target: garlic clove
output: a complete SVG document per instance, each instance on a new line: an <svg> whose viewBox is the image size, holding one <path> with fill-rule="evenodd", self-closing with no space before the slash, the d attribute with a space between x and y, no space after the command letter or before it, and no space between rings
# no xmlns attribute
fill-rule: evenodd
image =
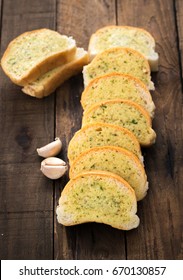
<svg viewBox="0 0 183 280"><path fill-rule="evenodd" d="M50 157L48 158L47 158L41 162L41 170L43 174L47 177L51 179L57 179L63 176L68 169L68 168L65 162L62 160L58 158L54 157Z"/></svg>
<svg viewBox="0 0 183 280"><path fill-rule="evenodd" d="M62 143L60 139L60 137L59 139L58 137L54 139L56 140L40 148L37 148L37 152L39 156L46 158L55 156L55 155L59 154L59 151L60 153L62 147Z"/></svg>
<svg viewBox="0 0 183 280"><path fill-rule="evenodd" d="M48 166L64 166L66 165L65 161L62 160L62 159L55 157L49 157L45 159L41 162Z"/></svg>
<svg viewBox="0 0 183 280"><path fill-rule="evenodd" d="M41 169L42 172L47 178L52 179L58 179L62 177L65 173L67 170L67 166L60 166L56 167L50 166L52 167L48 166L42 166Z"/></svg>

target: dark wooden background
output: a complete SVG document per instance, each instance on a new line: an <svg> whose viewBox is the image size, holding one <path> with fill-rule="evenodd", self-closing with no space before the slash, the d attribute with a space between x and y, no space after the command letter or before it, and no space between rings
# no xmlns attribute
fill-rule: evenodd
<svg viewBox="0 0 183 280"><path fill-rule="evenodd" d="M153 126L157 133L157 142L153 147L143 150L146 170L150 184L150 188L147 196L143 201L138 203L138 214L141 220L140 226L136 229L128 232L121 231L102 224L86 224L65 228L56 222L55 211L61 191L68 180L67 175L54 182L43 176L39 170L41 160L38 156L35 149L53 140L55 136L61 137L63 144L63 149L59 157L67 161L67 149L69 141L73 135L81 126L82 110L80 104L80 98L83 87L82 75L71 78L52 95L42 100L35 99L23 94L18 86L13 85L0 69L0 255L1 259L183 259L183 253L183 155L182 76L183 54L183 0L177 0L85 0L26 0L0 0L1 30L0 45L1 57L9 41L25 31L46 27L74 37L80 47L87 48L91 34L101 27L112 24L137 26L142 27L149 31L156 39L156 48L160 55L160 65L158 73L153 73L153 78L156 88L152 95L157 108Z"/></svg>

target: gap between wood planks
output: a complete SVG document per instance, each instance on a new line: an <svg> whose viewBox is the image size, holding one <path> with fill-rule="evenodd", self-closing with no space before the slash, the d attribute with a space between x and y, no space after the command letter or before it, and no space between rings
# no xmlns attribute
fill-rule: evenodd
<svg viewBox="0 0 183 280"><path fill-rule="evenodd" d="M178 19L178 14L177 16L178 11L177 2L176 0L174 2L173 0L174 15L175 23L175 27L177 35L176 37L177 39L177 46L178 58L179 64L180 74L181 88L183 94L183 81L182 77L183 73L182 66L183 68L181 61L181 48L179 34Z"/></svg>
<svg viewBox="0 0 183 280"><path fill-rule="evenodd" d="M0 43L1 43L2 35L2 18L3 4L3 0L0 0ZM1 52L1 48L0 50ZM1 45L1 44L0 44L0 45Z"/></svg>

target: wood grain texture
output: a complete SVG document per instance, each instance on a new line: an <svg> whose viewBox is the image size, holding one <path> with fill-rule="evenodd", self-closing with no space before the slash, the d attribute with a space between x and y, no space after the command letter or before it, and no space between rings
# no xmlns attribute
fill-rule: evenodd
<svg viewBox="0 0 183 280"><path fill-rule="evenodd" d="M71 0L68 5L68 1L64 0L57 0L57 27L60 32L64 32L64 34L71 35L75 38L78 46L87 49L90 36L94 32L99 28L103 27L107 24L116 24L116 12L115 1L111 0L99 0L95 1L85 0ZM64 23L67 22L67 24Z"/></svg>
<svg viewBox="0 0 183 280"><path fill-rule="evenodd" d="M66 228L56 223L55 232L55 259L125 259L125 245L124 232L116 231L104 225L91 224L81 225L74 227ZM109 24L116 24L116 20L115 1L88 1L81 0L77 1L71 0L68 5L68 1L58 1L57 12L57 30L65 34L71 35L75 38L78 45L87 49L90 36L94 32L99 28ZM71 79L57 91L56 106L56 129L57 133L64 141L64 146L65 150L62 155L67 154L67 150L68 144L74 133L81 127L82 111L80 103L81 94L83 90L83 82L82 75L79 75ZM65 185L60 184L60 190L56 184L56 193L55 202L57 207L60 191ZM114 238L121 241L116 243L113 242ZM68 180L68 177L64 182L65 184ZM67 21L67 26L63 23ZM112 242L113 246L109 246Z"/></svg>
<svg viewBox="0 0 183 280"><path fill-rule="evenodd" d="M0 0L0 29L1 31L1 27L2 13L2 0ZM0 34L1 34L1 33L0 32Z"/></svg>
<svg viewBox="0 0 183 280"><path fill-rule="evenodd" d="M158 137L156 143L152 148L144 150L145 156L145 164L146 170L150 184L150 188L147 196L139 205L138 211L141 219L141 224L137 231L130 232L126 234L127 242L127 255L128 259L178 259L182 257L181 246L182 241L181 237L182 231L182 190L181 186L182 178L182 131L183 127L182 122L182 101L179 59L179 55L177 45L176 20L174 12L174 3L171 1L138 1L138 6L136 1L118 1L118 25L131 25L143 27L151 33L156 39L157 50L160 55L160 65L158 73L153 75L156 91L152 94L156 107L155 118L153 124ZM127 9L130 12L126 13ZM141 16L136 16L141 13Z"/></svg>
<svg viewBox="0 0 183 280"><path fill-rule="evenodd" d="M182 140L181 142L182 126L181 122L182 116L180 78L179 58L176 37L176 27L173 1L137 1L117 1L117 15L116 22L120 25L129 25L142 27L149 31L156 39L157 50L160 54L160 64L159 73L152 75L156 86L156 90L153 94L153 98L156 104L156 116L153 124L158 136L156 145L149 149L144 150L145 162L146 169L150 185L150 189L147 198L138 204L138 211L141 221L140 227L136 230L130 231L124 235L113 229L109 232L104 225L84 225L69 229L61 228L61 232L59 236L59 226L57 230L58 244L61 236L67 240L62 239L60 248L56 248L57 258L65 257L63 244L67 244L68 248L66 251L71 253L65 258L92 259L112 258L131 259L178 259L182 257L181 245L181 232L182 226L181 211L182 191L180 187L181 182L182 154ZM80 109L76 107L72 124L75 128L75 132L80 126ZM115 240L117 241L113 246L112 256L108 244L112 243L113 234L117 234ZM94 243L91 236L97 236L98 243ZM94 31L85 33L86 37L91 35ZM68 239L66 238L73 233L73 238ZM96 23L97 28L91 28L96 30L101 25ZM102 245L100 235L103 236ZM105 16L99 18L104 20ZM68 244L68 240L70 240L70 247ZM76 17L80 17L79 12ZM69 100L70 105L73 100ZM151 209L150 213L147 209ZM107 242L106 239L111 241Z"/></svg>
<svg viewBox="0 0 183 280"><path fill-rule="evenodd" d="M177 129L175 137L175 143L177 143L177 138L180 147L180 151L183 151L183 143L182 139L183 139L182 127L183 112L182 108L183 104L182 100L183 96L183 7L182 3L183 4L181 0L176 0L175 3L175 12L177 27L178 36L177 37L177 45L179 52L179 61L180 67L181 81L181 85L179 85L180 88L182 92L182 94L179 98L177 102L180 102L179 107L180 108L177 114L179 121L178 125L180 125L181 126L180 130L177 125ZM183 212L183 202L182 204L183 198L183 188L181 187L182 183L183 165L183 156L181 152L179 154L177 151L176 158L176 163L174 166L174 174L176 174L176 185L179 186L179 191L178 195L181 197L179 199L181 204L181 208L180 210L182 214ZM180 243L180 252L179 259L183 259L183 219L181 219L182 223L181 222L182 235L182 239Z"/></svg>
<svg viewBox="0 0 183 280"><path fill-rule="evenodd" d="M138 203L138 212L141 222L138 228L128 232L121 231L102 224L89 223L71 227L65 227L57 223L55 212L61 192L68 181L68 173L60 179L54 182L43 176L40 171L40 163L42 159L37 156L36 149L53 140L56 135L60 137L63 143L63 147L59 157L68 163L67 152L69 141L77 130L81 128L82 112L80 100L83 89L83 80L82 73L70 79L57 89L55 93L44 99L38 100L23 94L18 86L13 85L0 68L0 149L1 153L0 167L0 259L99 259L183 259L183 191L182 186L183 162L182 85L183 12L181 0L100 0L93 1L89 0L33 0L29 3L23 0L0 0L1 23L0 50L1 56L11 40L25 31L45 27L58 30L62 34L73 36L79 46L87 49L91 34L101 27L112 24L137 26L142 27L149 31L156 39L156 48L160 55L160 64L159 71L152 74L156 89L152 94L153 99L156 105L156 113L152 124L157 134L156 145L143 150L146 171L148 176L149 188L147 197L142 201Z"/></svg>
<svg viewBox="0 0 183 280"><path fill-rule="evenodd" d="M1 250L0 254L1 256L1 260L7 260L11 259L16 260L27 260L36 259L40 260L48 259L48 260L52 258L51 251L52 253L52 244L51 240L52 232L52 211L31 211L29 212L20 212L6 213L0 214L0 224L1 246Z"/></svg>
<svg viewBox="0 0 183 280"><path fill-rule="evenodd" d="M20 87L15 86L4 74L1 69L0 82L0 127L1 135L0 148L1 152L0 165L0 179L1 185L0 192L1 202L0 207L2 235L0 237L0 252L1 258L22 259L27 259L52 258L53 230L53 216L52 212L53 208L53 183L45 178L40 171L40 164L41 160L36 153L36 148L45 144L54 139L54 97L52 96L44 100L37 100L27 96L22 93ZM1 41L1 55L10 41L20 34L28 30L37 29L43 27L54 28L55 22L55 1L31 1L31 5L27 5L26 1L12 1L6 0L3 4L3 11ZM47 217L49 222L46 222ZM42 249L39 252L38 248Z"/></svg>
<svg viewBox="0 0 183 280"><path fill-rule="evenodd" d="M175 3L175 10L177 22L178 38L178 43L180 59L181 66L181 70L183 69L183 6L182 6L183 4L181 0L176 0ZM182 86L183 84L183 71L181 71L182 76Z"/></svg>

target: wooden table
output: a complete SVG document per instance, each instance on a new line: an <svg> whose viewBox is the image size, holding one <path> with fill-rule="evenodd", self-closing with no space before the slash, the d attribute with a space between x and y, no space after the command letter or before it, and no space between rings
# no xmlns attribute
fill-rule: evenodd
<svg viewBox="0 0 183 280"><path fill-rule="evenodd" d="M56 181L50 180L43 176L39 169L41 160L35 149L53 140L56 135L60 137L63 143L63 148L60 157L67 162L67 149L69 141L73 135L81 126L82 111L80 103L80 99L83 88L82 74L72 78L63 84L55 93L44 99L40 100L27 96L0 71L0 146L0 253L1 259L183 259L183 244L182 240L183 224L183 132L182 82L183 48L183 0L115 0L68 0L30 0L0 0L1 18L1 56L10 41L18 35L26 31L46 27L74 37L80 47L87 48L91 34L101 27L108 25L129 25L142 27L149 31L156 39L156 48L160 56L160 64L159 71L153 74L153 80L157 89L151 94L156 105L156 114L152 125L157 133L157 143L150 148L143 150L145 161L145 167L150 185L147 197L142 201L138 203L138 212L141 222L137 229L126 232L115 229L105 225L92 223L65 228L56 222L55 210L61 191L68 180L67 175Z"/></svg>

